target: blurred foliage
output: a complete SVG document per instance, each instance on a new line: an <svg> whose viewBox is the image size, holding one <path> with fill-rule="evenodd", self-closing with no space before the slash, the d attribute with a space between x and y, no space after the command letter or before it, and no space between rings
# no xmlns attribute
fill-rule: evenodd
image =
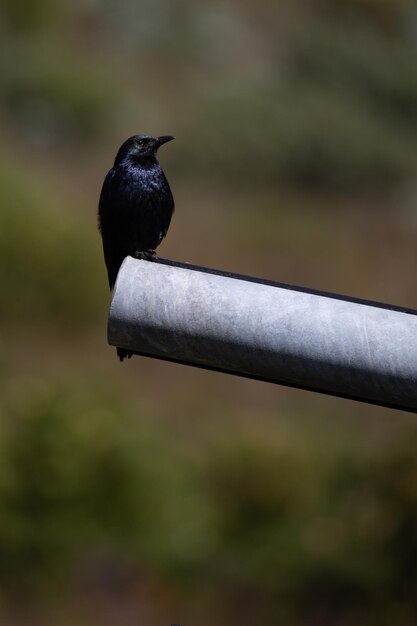
<svg viewBox="0 0 417 626"><path fill-rule="evenodd" d="M385 35L371 30L365 25L359 26L321 19L296 34L294 48L289 51L285 71L274 82L268 74L264 80L255 77L251 83L235 81L205 98L195 110L195 117L188 127L184 149L183 162L201 176L213 175L218 180L236 185L275 185L286 182L297 186L331 188L347 193L369 190L378 192L393 188L413 177L417 164L417 125L415 112L417 108L417 85L414 59L417 53L416 37L387 39ZM197 137L201 151L193 145L192 137Z"/></svg>
<svg viewBox="0 0 417 626"><path fill-rule="evenodd" d="M201 480L188 451L180 444L175 445L155 424L151 426L149 419L138 423L124 401L98 388L85 387L77 380L78 391L61 385L46 387L32 383L29 396L22 401L16 389L10 389L2 405L1 440L3 469L0 484L0 577L3 588L33 594L55 586L59 574L65 573L81 559L84 550L107 554L117 560L124 552L129 562L174 575L186 572L207 557L207 543L210 544L212 515L204 491L200 492Z"/></svg>
<svg viewBox="0 0 417 626"><path fill-rule="evenodd" d="M81 3L72 7L61 0L51 12L49 2L5 2L8 28L4 34L1 68L4 78L0 92L0 101L7 116L30 136L35 132L54 142L92 142L127 115L136 127L137 110L154 110L178 128L181 139L176 159L177 173L187 178L198 176L235 186L247 181L250 186L287 184L336 189L344 193L392 190L412 178L416 170L417 138L416 118L417 92L415 73L417 9L414 2L375 2L371 0L330 3L323 0L314 7L306 0L308 20L294 7L294 18L288 22L285 50L274 28L261 34L246 21L234 4L222 2L195 6L184 0L157 3L123 1L119 3ZM154 68L161 73L161 82L171 85L173 109L166 110L151 76ZM37 27L23 39L10 36L10 29L18 29L23 19ZM52 34L49 42L38 34L39 23ZM169 76L179 65L176 78ZM242 63L247 65L246 76L242 72Z"/></svg>
<svg viewBox="0 0 417 626"><path fill-rule="evenodd" d="M69 54L61 49L57 42L49 43L43 42L35 47L14 41L9 45L5 44L0 62L3 84L0 94L0 102L7 117L13 124L17 124L26 140L35 139L49 144L82 143L95 139L105 126L112 121L112 109L116 100L116 93L107 89L108 74L105 69L97 68L97 65L86 62L84 57L76 52Z"/></svg>
<svg viewBox="0 0 417 626"><path fill-rule="evenodd" d="M329 12L341 19L348 19L358 21L360 24L364 22L376 29L389 33L399 33L407 24L408 20L415 12L415 0L348 0L319 0L318 4L320 5L323 12Z"/></svg>
<svg viewBox="0 0 417 626"><path fill-rule="evenodd" d="M349 193L364 191L382 192L411 178L414 170L415 146L406 127L401 138L397 129L382 124L349 93L341 94L315 86L295 84L287 91L265 87L258 88L254 97L239 91L228 96L216 97L201 105L197 120L189 126L190 140L185 146L179 163L201 177L212 177L218 182L240 187L271 186L286 183L294 186L327 188ZM204 150L191 149L191 136L200 135ZM215 160L216 170L210 165Z"/></svg>
<svg viewBox="0 0 417 626"><path fill-rule="evenodd" d="M203 451L173 438L157 421L141 416L140 422L121 398L76 380L76 387L60 383L47 386L31 383L25 398L12 386L3 390L1 427L0 524L0 581L3 589L30 595L55 589L82 559L85 551L99 568L105 556L134 579L144 567L203 602L207 584L226 606L236 596L244 607L248 588L257 600L257 612L275 622L297 624L314 623L326 614L332 622L348 615L348 623L387 623L399 604L404 618L394 620L399 624L409 624L416 607L417 505L417 429L412 427L383 451L345 431L336 445L328 446L325 432L318 428L313 439L308 429L299 428L290 435L281 426L249 429L237 436L233 431L212 433ZM250 611L241 623L254 623Z"/></svg>
<svg viewBox="0 0 417 626"><path fill-rule="evenodd" d="M320 399L291 404L284 389L272 396L271 416L265 415L268 391L255 391L246 408L246 382L236 386L232 410L222 396L229 383L194 382L188 370L155 370L135 359L116 370L115 354L102 350L108 293L95 216L99 186L122 138L136 132L175 133L175 148L162 156L180 203L170 237L183 259L193 250L223 266L266 274L279 266L278 280L294 276L321 288L333 271L337 285L346 274L357 289L398 295L404 305L415 306L415 283L409 275L414 259L417 81L415 71L417 11L415 0L300 0L294 3L222 1L209 2L132 0L1 0L0 5L0 121L3 133L0 149L0 316L2 324L0 373L0 620L7 624L38 623L36 609L26 622L1 613L8 601L16 607L69 594L90 577L109 599L121 586L133 607L143 588L143 606L188 606L196 624L277 623L284 625L412 625L417 609L417 474L415 425L395 415L398 433L375 440L366 434L370 412L353 404L351 417L361 417L348 428L338 414L322 420ZM175 243L176 225L182 223L181 246ZM78 620L50 619L54 626ZM337 423L337 435L329 434L329 423ZM79 623L109 623L99 617ZM250 428L238 412L250 414Z"/></svg>
<svg viewBox="0 0 417 626"><path fill-rule="evenodd" d="M23 323L28 322L28 311L30 311L30 324L51 323L62 328L93 324L102 308L104 300L104 285L90 279L97 271L100 261L95 248L91 246L91 234L70 211L66 211L61 199L43 196L39 183L24 169L14 167L10 162L1 164L0 171L0 278L3 291L9 296L1 301L0 314L3 324L6 320Z"/></svg>
<svg viewBox="0 0 417 626"><path fill-rule="evenodd" d="M8 28L20 32L31 34L51 26L57 19L70 5L63 0L2 0L1 6L2 10L2 15Z"/></svg>

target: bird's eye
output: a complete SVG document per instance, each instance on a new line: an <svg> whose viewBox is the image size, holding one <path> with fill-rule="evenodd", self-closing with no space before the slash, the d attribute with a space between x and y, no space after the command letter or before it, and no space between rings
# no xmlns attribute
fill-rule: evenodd
<svg viewBox="0 0 417 626"><path fill-rule="evenodd" d="M137 142L139 146L143 146L145 142L144 141L142 138L141 140L137 140L139 141Z"/></svg>

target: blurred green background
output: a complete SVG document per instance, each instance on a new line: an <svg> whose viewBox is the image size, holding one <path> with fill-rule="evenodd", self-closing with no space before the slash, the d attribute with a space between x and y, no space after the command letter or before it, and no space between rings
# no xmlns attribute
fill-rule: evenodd
<svg viewBox="0 0 417 626"><path fill-rule="evenodd" d="M276 624L283 626L415 625L417 606L417 424L413 415L140 358L120 364L106 342L106 321L109 296L95 216L100 188L120 143L133 133L174 134L177 139L159 154L176 198L177 210L168 237L159 250L161 256L417 308L417 189L415 181L417 154L417 3L413 0L302 0L289 3L260 0L198 2L187 0L1 0L0 173L0 279L1 283L0 428L0 623L10 626L92 626L184 623L188 626Z"/></svg>

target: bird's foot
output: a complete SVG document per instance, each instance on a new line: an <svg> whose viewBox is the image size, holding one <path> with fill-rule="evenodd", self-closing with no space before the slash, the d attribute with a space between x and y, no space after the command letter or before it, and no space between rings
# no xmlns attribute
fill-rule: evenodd
<svg viewBox="0 0 417 626"><path fill-rule="evenodd" d="M134 255L134 258L142 260L153 261L156 257L156 251L152 249L148 249L150 250L140 251L136 251Z"/></svg>

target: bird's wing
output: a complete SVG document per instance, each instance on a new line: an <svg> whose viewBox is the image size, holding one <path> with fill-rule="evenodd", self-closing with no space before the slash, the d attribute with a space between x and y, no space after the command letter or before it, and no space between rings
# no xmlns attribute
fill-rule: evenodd
<svg viewBox="0 0 417 626"><path fill-rule="evenodd" d="M114 167L108 173L104 181L100 196L98 216L99 226L102 236L104 257L107 270L110 288L113 288L120 266L126 255L123 250L123 236L119 234L120 226L120 221L118 217L120 202L121 173Z"/></svg>

